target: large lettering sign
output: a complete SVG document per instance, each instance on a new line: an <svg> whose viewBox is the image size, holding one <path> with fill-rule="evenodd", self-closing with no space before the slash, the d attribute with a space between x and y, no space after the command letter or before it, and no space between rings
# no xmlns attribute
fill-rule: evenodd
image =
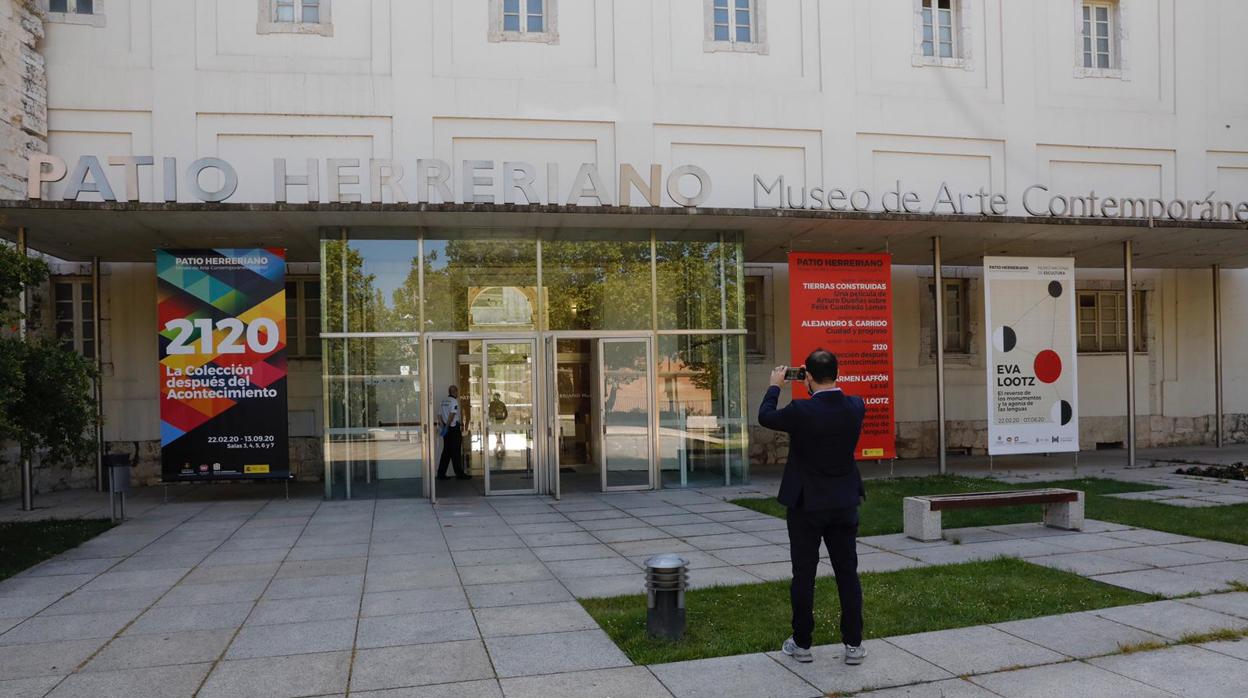
<svg viewBox="0 0 1248 698"><path fill-rule="evenodd" d="M278 248L163 250L157 252L157 291L159 332L162 477L166 480L260 479L289 477L287 434L287 404L285 251Z"/></svg>
<svg viewBox="0 0 1248 698"><path fill-rule="evenodd" d="M1074 451L1079 450L1074 275L1075 264L1073 258L1032 258L984 257L985 312L989 334L987 350L988 445L990 455Z"/></svg>
<svg viewBox="0 0 1248 698"><path fill-rule="evenodd" d="M888 254L837 254L791 253L789 257L791 341L792 365L801 365L810 352L821 347L835 354L839 361L839 384L846 393L862 397L868 406L866 416L855 456L860 459L895 458L894 425L891 260ZM804 385L794 384L795 397L805 395Z"/></svg>

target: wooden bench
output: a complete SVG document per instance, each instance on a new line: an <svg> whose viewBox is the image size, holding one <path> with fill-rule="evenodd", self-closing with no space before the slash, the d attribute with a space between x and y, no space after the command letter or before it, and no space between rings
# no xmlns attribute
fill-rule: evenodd
<svg viewBox="0 0 1248 698"><path fill-rule="evenodd" d="M1084 518L1084 492L1075 490L1051 488L1045 489L1004 491L906 497L904 501L904 532L907 537L922 541L941 540L941 511L946 510L1037 504L1043 505L1043 522L1047 526L1068 530L1082 530Z"/></svg>

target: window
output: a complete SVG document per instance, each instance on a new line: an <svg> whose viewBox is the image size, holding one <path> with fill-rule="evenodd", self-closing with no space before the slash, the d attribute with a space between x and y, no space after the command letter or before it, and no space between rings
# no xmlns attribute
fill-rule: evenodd
<svg viewBox="0 0 1248 698"><path fill-rule="evenodd" d="M1079 333L1078 340L1078 351L1085 353L1125 351L1126 324L1125 291L1077 291ZM1145 291L1135 291L1133 312L1135 336L1134 349L1140 352L1146 351L1145 304Z"/></svg>
<svg viewBox="0 0 1248 698"><path fill-rule="evenodd" d="M942 279L944 288L943 301L943 308L944 351L954 353L968 353L970 344L969 317L969 283L967 279ZM935 353L935 329L934 322L931 331L931 354ZM934 294L934 283L928 283L928 294Z"/></svg>
<svg viewBox="0 0 1248 698"><path fill-rule="evenodd" d="M489 38L490 42L521 41L557 44L556 13L556 0L491 0L490 9L490 27Z"/></svg>
<svg viewBox="0 0 1248 698"><path fill-rule="evenodd" d="M1124 79L1126 35L1123 18L1123 4L1117 0L1075 0L1077 45L1076 77L1111 77Z"/></svg>
<svg viewBox="0 0 1248 698"><path fill-rule="evenodd" d="M765 277L760 275L746 275L744 279L744 309L743 326L746 331L745 340L745 349L747 354L758 356L766 355L765 337L769 336L764 325L766 304L765 299Z"/></svg>
<svg viewBox="0 0 1248 698"><path fill-rule="evenodd" d="M706 27L704 47L706 51L739 51L761 53L766 53L764 0L705 0L705 21Z"/></svg>
<svg viewBox="0 0 1248 698"><path fill-rule="evenodd" d="M290 33L332 36L332 25L330 15L331 0L260 0L260 15L256 31L261 34L280 33Z"/></svg>
<svg viewBox="0 0 1248 698"><path fill-rule="evenodd" d="M320 336L321 326L320 281L316 277L305 279L289 277L286 283L287 341L288 356L292 357L317 358L322 354Z"/></svg>
<svg viewBox="0 0 1248 698"><path fill-rule="evenodd" d="M102 10L103 0L47 0L48 21L69 24L80 24L101 27L105 26L104 17Z"/></svg>
<svg viewBox="0 0 1248 698"><path fill-rule="evenodd" d="M956 33L954 0L921 0L922 7L921 12L922 31L921 52L924 56L931 57L952 58L956 56Z"/></svg>
<svg viewBox="0 0 1248 698"><path fill-rule="evenodd" d="M94 303L93 288L89 279L57 279L53 281L53 295L55 331L57 341L66 349L74 351L87 358L95 359L94 316Z"/></svg>

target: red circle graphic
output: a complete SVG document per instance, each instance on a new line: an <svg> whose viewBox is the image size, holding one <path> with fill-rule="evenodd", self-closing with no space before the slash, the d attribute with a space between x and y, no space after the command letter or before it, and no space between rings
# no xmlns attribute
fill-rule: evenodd
<svg viewBox="0 0 1248 698"><path fill-rule="evenodd" d="M1061 376L1062 370L1062 362L1060 357L1055 351L1046 349L1037 354L1033 367L1037 379L1046 384L1055 382Z"/></svg>

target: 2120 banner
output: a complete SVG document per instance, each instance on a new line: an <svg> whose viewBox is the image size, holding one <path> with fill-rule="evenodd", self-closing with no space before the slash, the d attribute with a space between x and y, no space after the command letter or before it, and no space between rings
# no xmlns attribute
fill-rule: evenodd
<svg viewBox="0 0 1248 698"><path fill-rule="evenodd" d="M285 250L279 248L159 250L157 255L162 473L163 480L264 479L289 477L287 405Z"/></svg>
<svg viewBox="0 0 1248 698"><path fill-rule="evenodd" d="M839 384L846 393L864 398L867 410L855 457L862 459L894 458L896 454L894 434L891 257L886 254L841 254L791 253L789 257L790 294L791 353L793 365L801 365L810 352L821 347L835 354L839 361ZM794 384L795 398L805 394L805 386Z"/></svg>

